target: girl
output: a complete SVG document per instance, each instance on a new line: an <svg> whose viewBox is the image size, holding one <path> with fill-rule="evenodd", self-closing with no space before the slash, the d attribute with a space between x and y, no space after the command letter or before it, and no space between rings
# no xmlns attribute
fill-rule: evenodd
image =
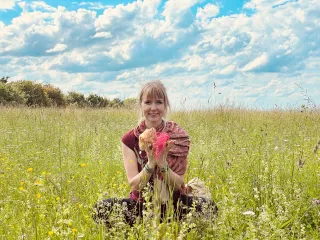
<svg viewBox="0 0 320 240"><path fill-rule="evenodd" d="M96 222L102 222L106 224L110 224L109 219L110 214L116 204L123 206L122 212L127 223L132 226L138 217L142 217L145 200L143 196L144 191L151 191L153 194L152 198L157 199L160 207L161 220L172 203L176 219L180 219L194 207L196 212L202 212L204 202L216 213L217 209L213 201L200 197L193 197L186 195L188 188L185 188L184 181L184 175L186 171L190 142L188 134L175 122L165 120L170 107L166 90L163 84L159 81L151 81L144 85L139 95L139 105L142 121L133 129L124 134L122 138L122 150L124 165L131 190L129 198L123 199L107 199L97 203L95 206L94 218ZM155 129L158 134L163 133L168 134L169 138L162 152L156 159L153 148L151 144L143 152L139 147L139 136L147 129Z"/></svg>

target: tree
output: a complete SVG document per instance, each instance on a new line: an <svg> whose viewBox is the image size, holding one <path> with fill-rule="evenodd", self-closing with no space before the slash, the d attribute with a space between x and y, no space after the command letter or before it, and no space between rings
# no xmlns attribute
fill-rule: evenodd
<svg viewBox="0 0 320 240"><path fill-rule="evenodd" d="M66 98L68 104L70 105L74 105L80 107L85 107L87 104L86 100L83 94L73 91L69 92L68 93L68 94Z"/></svg>
<svg viewBox="0 0 320 240"><path fill-rule="evenodd" d="M127 108L131 109L136 108L138 103L136 98L128 98L123 101L123 105L126 109Z"/></svg>
<svg viewBox="0 0 320 240"><path fill-rule="evenodd" d="M43 88L47 95L49 99L49 102L51 106L56 106L60 107L61 106L65 106L65 97L61 90L60 89L53 86L49 84L47 84L43 86Z"/></svg>
<svg viewBox="0 0 320 240"><path fill-rule="evenodd" d="M123 106L123 102L118 98L113 99L110 103L110 106L113 107L119 107Z"/></svg>
<svg viewBox="0 0 320 240"><path fill-rule="evenodd" d="M19 93L19 95L23 97L24 101L27 106L48 106L49 104L49 99L41 83L34 83L33 81L27 80L20 80L22 81L13 82L9 83L10 86Z"/></svg>
<svg viewBox="0 0 320 240"><path fill-rule="evenodd" d="M109 100L100 96L99 96L96 94L89 94L89 95L86 99L86 100L91 107L104 107L108 106L109 102Z"/></svg>
<svg viewBox="0 0 320 240"><path fill-rule="evenodd" d="M20 96L18 92L14 90L11 86L2 82L0 82L0 104L6 105L8 104L12 105L13 104L24 104L24 100L22 96Z"/></svg>
<svg viewBox="0 0 320 240"><path fill-rule="evenodd" d="M11 77L8 76L0 78L0 83L2 83L6 84L7 83L9 78Z"/></svg>

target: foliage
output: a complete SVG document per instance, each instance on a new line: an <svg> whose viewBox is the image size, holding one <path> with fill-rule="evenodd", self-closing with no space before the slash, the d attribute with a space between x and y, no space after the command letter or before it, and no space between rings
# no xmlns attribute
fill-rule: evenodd
<svg viewBox="0 0 320 240"><path fill-rule="evenodd" d="M9 78L11 77L7 76L5 77L0 78L0 83L6 84L7 83Z"/></svg>
<svg viewBox="0 0 320 240"><path fill-rule="evenodd" d="M65 100L64 96L61 90L60 89L53 86L49 84L47 84L43 86L43 88L49 99L50 105L51 106L59 107L61 106L65 106L66 103Z"/></svg>
<svg viewBox="0 0 320 240"><path fill-rule="evenodd" d="M112 197L127 197L130 190L121 156L120 139L125 132L134 127L137 121L135 112L123 109L67 109L0 108L0 237L7 239L320 239L319 225L320 197L320 151L313 151L314 145L319 141L320 115L318 111L309 112L291 111L267 111L263 112L222 108L210 111L173 112L171 117L189 133L192 144L188 160L188 169L185 175L185 182L196 176L205 181L211 192L219 208L217 219L197 218L191 215L182 222L171 221L157 222L152 216L153 212L131 228L125 225L121 218L115 218L115 225L109 229L95 223L91 218L93 205L100 199Z"/></svg>
<svg viewBox="0 0 320 240"><path fill-rule="evenodd" d="M128 98L123 101L123 106L128 109L135 109L137 106L137 99L135 98Z"/></svg>
<svg viewBox="0 0 320 240"><path fill-rule="evenodd" d="M23 97L25 105L30 106L41 106L39 107L48 106L49 104L49 99L47 95L42 86L42 84L33 82L34 81L26 80L22 80L20 81L7 83Z"/></svg>
<svg viewBox="0 0 320 240"><path fill-rule="evenodd" d="M124 102L120 99L116 98L111 101L107 98L92 93L85 97L84 94L73 91L69 92L66 97L60 89L50 84L45 84L45 85L31 81L25 80L14 82L7 83L9 78L10 77L2 77L0 80L0 105L23 105L35 107L54 107L67 106L78 107L82 108L85 107L104 108L109 107L118 108L124 106ZM126 106L129 107L131 99L126 100Z"/></svg>
<svg viewBox="0 0 320 240"><path fill-rule="evenodd" d="M66 100L69 105L71 105L79 107L85 107L87 104L85 97L83 94L73 91L70 92L69 91L67 97L66 95Z"/></svg>
<svg viewBox="0 0 320 240"><path fill-rule="evenodd" d="M20 96L18 92L13 89L10 85L0 82L0 104L3 105L9 104L12 105L19 105L24 103L24 99Z"/></svg>
<svg viewBox="0 0 320 240"><path fill-rule="evenodd" d="M96 95L98 94L93 94L91 93L86 99L86 100L91 107L107 107L110 101L106 98L104 98L100 96Z"/></svg>
<svg viewBox="0 0 320 240"><path fill-rule="evenodd" d="M118 98L116 98L112 100L109 104L110 106L115 108L122 107L123 106L123 102Z"/></svg>

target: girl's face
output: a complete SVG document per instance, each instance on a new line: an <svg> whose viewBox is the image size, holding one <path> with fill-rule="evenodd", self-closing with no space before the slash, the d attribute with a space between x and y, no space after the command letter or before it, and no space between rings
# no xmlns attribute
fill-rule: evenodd
<svg viewBox="0 0 320 240"><path fill-rule="evenodd" d="M146 120L147 126L149 125L151 127L156 127L162 122L162 118L165 116L166 110L164 99L156 97L148 98L145 93L142 98L141 107L144 116Z"/></svg>

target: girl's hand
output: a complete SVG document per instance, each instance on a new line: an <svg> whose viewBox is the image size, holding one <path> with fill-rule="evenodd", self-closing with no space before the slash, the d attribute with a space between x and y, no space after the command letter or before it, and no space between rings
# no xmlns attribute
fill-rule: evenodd
<svg viewBox="0 0 320 240"><path fill-rule="evenodd" d="M156 160L155 158L152 144L150 144L152 143L148 144L148 146L146 150L145 149L148 159L148 165L152 168L156 168L154 167L158 164L156 164Z"/></svg>
<svg viewBox="0 0 320 240"><path fill-rule="evenodd" d="M165 167L167 163L167 155L170 150L174 146L175 142L174 140L170 140L166 142L166 145L164 150L160 156L158 161L156 161L157 166L161 168Z"/></svg>

